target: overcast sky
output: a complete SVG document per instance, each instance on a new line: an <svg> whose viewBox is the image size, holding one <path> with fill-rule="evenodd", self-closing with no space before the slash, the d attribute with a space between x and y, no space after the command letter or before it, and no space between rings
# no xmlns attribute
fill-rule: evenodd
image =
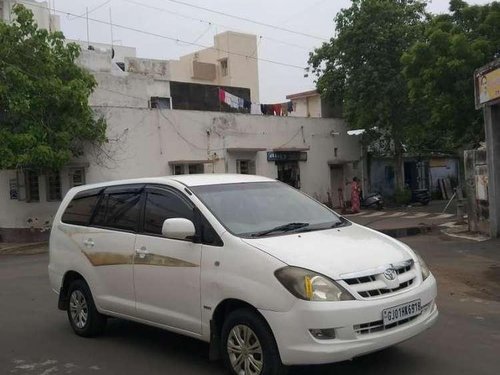
<svg viewBox="0 0 500 375"><path fill-rule="evenodd" d="M332 36L334 29L333 19L338 11L350 5L350 0L179 0L187 3L281 27L298 32L315 36L310 37L252 23L194 8L168 0L53 0L57 10L78 14L84 14L87 6L92 13L88 17L108 21L111 8L113 23L207 46L213 45L213 35L228 30L251 33L259 36L258 54L260 58L297 66L292 67L259 61L260 89L260 101L265 103L284 102L286 95L314 88L313 77L305 78L304 71L298 67L306 67L309 52L322 44L322 38L327 39ZM174 59L202 48L153 36L149 36L137 32L113 28L113 37L116 44L136 47L138 57L164 59ZM62 30L67 38L86 40L86 24L85 19L60 14ZM90 41L108 43L111 39L110 27L90 21ZM446 12L448 8L448 0L433 0L427 8L434 13ZM488 0L469 0L469 3L484 4ZM158 8L149 9L139 4Z"/></svg>

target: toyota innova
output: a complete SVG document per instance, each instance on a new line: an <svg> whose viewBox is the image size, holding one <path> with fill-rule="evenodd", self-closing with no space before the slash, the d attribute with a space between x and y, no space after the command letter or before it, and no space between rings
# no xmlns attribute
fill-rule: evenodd
<svg viewBox="0 0 500 375"><path fill-rule="evenodd" d="M435 279L420 256L406 245L383 234L351 222L305 194L278 181L256 176L223 174L219 175L191 175L118 181L83 186L71 189L64 199L54 219L51 233L49 274L52 288L59 296L58 308L66 310L72 329L79 336L93 336L102 332L108 317L123 318L169 330L208 342L211 359L221 358L233 374L277 374L285 365L320 364L346 360L402 342L429 328L437 319Z"/></svg>

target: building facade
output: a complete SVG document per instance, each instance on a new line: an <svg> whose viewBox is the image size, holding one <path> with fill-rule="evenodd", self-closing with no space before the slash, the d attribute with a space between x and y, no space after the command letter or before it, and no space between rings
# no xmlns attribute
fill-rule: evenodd
<svg viewBox="0 0 500 375"><path fill-rule="evenodd" d="M299 189L323 202L331 202L335 207L343 200L349 200L349 183L353 176L362 174L361 145L358 136L347 135L347 126L342 119L269 116L209 111L175 109L171 94L172 72L170 61L140 59L135 57L124 57L124 68L118 66L108 51L96 48L92 50L82 50L78 63L95 75L98 85L89 100L96 113L106 119L108 143L100 147L88 147L81 158L73 160L58 173L33 170L0 170L0 242L35 241L47 238L52 219L62 198L71 187L97 182L138 177L199 173L232 173L257 174L280 180Z"/></svg>
<svg viewBox="0 0 500 375"><path fill-rule="evenodd" d="M36 22L39 28L45 29L51 31L60 31L60 20L59 16L52 14L48 3L45 1L40 2L32 0L24 0L20 1L14 0L0 0L0 19L6 22L12 22L14 19L14 14L12 11L12 7L16 4L21 4L33 12L35 22Z"/></svg>

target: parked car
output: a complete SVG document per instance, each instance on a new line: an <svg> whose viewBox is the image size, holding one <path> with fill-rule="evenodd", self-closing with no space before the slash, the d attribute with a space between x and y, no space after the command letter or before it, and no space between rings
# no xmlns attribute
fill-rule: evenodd
<svg viewBox="0 0 500 375"><path fill-rule="evenodd" d="M346 360L402 342L429 328L437 320L436 281L420 256L406 245L385 235L353 223L301 192L283 183L262 177L243 175L185 175L109 182L72 188L66 195L54 219L50 239L49 275L52 288L59 296L58 308L66 311L72 328L78 336L93 336L103 332L108 317L124 318L165 329L209 342L211 359L221 358L233 374L277 374L284 365L319 364Z"/></svg>

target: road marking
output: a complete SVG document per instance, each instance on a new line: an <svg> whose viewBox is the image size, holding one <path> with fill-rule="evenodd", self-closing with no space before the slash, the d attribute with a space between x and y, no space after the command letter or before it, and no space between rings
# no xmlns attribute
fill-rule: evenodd
<svg viewBox="0 0 500 375"><path fill-rule="evenodd" d="M431 214L429 213L422 212L418 212L413 215L405 216L402 218L409 219L413 219L422 218L427 216Z"/></svg>
<svg viewBox="0 0 500 375"><path fill-rule="evenodd" d="M450 218L456 215L452 214L440 214L440 215L430 218L431 219L445 219Z"/></svg>
<svg viewBox="0 0 500 375"><path fill-rule="evenodd" d="M403 216L407 214L408 213L402 212L394 212L396 213L389 214L384 217L389 218L390 218Z"/></svg>
<svg viewBox="0 0 500 375"><path fill-rule="evenodd" d="M385 212L375 212L365 215L363 215L361 216L367 218L380 216L385 214Z"/></svg>

